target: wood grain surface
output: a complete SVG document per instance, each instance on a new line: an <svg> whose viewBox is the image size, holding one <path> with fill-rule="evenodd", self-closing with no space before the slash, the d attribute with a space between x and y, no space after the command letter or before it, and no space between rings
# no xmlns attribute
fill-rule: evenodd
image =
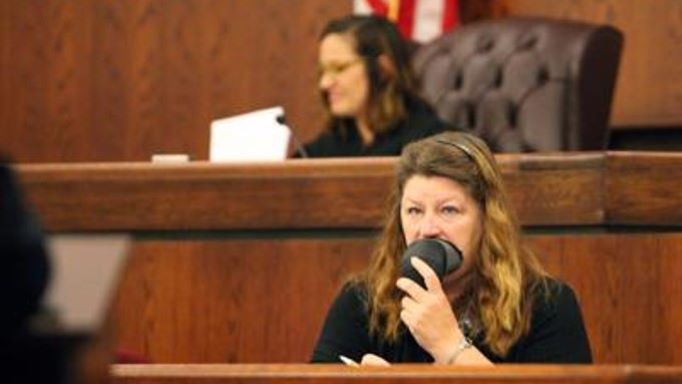
<svg viewBox="0 0 682 384"><path fill-rule="evenodd" d="M353 383L363 384L368 383L396 384L401 383L450 383L454 382L495 384L510 383L569 383L573 384L602 383L653 383L676 382L682 378L682 370L678 367L606 366L560 366L556 365L532 366L499 366L495 368L410 365L387 367L358 368L339 366L299 365L118 365L112 368L112 375L116 384L189 383L231 383L321 383L330 384Z"/></svg>
<svg viewBox="0 0 682 384"><path fill-rule="evenodd" d="M0 3L0 151L21 162L147 161L154 153L186 153L196 160L208 159L209 125L213 119L280 104L286 109L288 120L302 141L310 140L323 129L324 114L316 91L317 38L327 20L350 13L352 1L307 0L295 1L265 0L195 0L181 1L147 0L5 0ZM461 0L463 22L510 15L537 15L612 24L625 32L625 46L616 88L611 125L621 128L675 126L682 124L682 73L679 69L682 3L677 0L644 1L594 0Z"/></svg>
<svg viewBox="0 0 682 384"><path fill-rule="evenodd" d="M160 165L139 163L63 164L23 165L16 167L30 200L39 212L47 228L54 231L83 230L172 230L182 229L205 230L347 228L376 228L380 225L395 166L395 158L335 160L293 160L282 163L237 165L194 163L175 165ZM593 225L603 223L604 215L602 202L605 153L557 153L526 155L499 155L498 160L521 221L525 225Z"/></svg>
<svg viewBox="0 0 682 384"><path fill-rule="evenodd" d="M136 242L112 311L112 321L118 329L117 346L123 350L132 351L156 363L300 363L308 361L329 305L346 279L364 268L372 249L373 238L360 236L341 239L216 239L150 240ZM682 315L678 304L682 299L682 290L678 283L682 278L682 234L649 234L533 235L528 240L550 273L568 282L574 289L581 304L595 361L602 364L682 364L682 354L677 347L682 340L682 331L677 324Z"/></svg>

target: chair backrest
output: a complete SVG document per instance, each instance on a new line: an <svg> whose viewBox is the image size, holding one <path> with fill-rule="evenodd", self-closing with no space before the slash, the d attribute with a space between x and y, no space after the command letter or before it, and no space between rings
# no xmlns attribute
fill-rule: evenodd
<svg viewBox="0 0 682 384"><path fill-rule="evenodd" d="M509 18L478 22L460 27L417 50L413 60L423 96L435 107L441 117L457 128L474 132L484 139L495 152L516 152L574 150L599 150L607 148L607 126L623 40L622 32L608 26L541 18Z"/></svg>

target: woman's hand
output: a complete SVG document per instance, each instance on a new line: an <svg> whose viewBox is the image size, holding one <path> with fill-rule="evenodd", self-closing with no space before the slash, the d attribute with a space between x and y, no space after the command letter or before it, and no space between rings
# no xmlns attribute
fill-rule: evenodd
<svg viewBox="0 0 682 384"><path fill-rule="evenodd" d="M359 363L351 359L346 356L340 355L339 357L341 361L345 364L349 366L355 367L364 366L390 366L390 363L382 358L376 355L368 353L364 355Z"/></svg>
<svg viewBox="0 0 682 384"><path fill-rule="evenodd" d="M400 316L402 320L421 347L432 355L436 363L446 363L449 358L453 348L460 341L463 336L454 313L435 272L423 261L416 257L411 257L411 264L425 280L426 290L409 278L399 278L396 284L406 294L401 301L402 309Z"/></svg>
<svg viewBox="0 0 682 384"><path fill-rule="evenodd" d="M362 358L360 364L360 365L365 366L390 366L390 363L378 356L373 354L365 354Z"/></svg>

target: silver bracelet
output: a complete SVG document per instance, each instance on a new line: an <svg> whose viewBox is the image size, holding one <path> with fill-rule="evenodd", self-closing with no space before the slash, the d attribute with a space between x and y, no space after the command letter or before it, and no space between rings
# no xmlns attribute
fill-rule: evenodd
<svg viewBox="0 0 682 384"><path fill-rule="evenodd" d="M455 363L455 362L461 353L472 346L471 340L469 339L464 335L463 335L452 354L446 362L449 365Z"/></svg>

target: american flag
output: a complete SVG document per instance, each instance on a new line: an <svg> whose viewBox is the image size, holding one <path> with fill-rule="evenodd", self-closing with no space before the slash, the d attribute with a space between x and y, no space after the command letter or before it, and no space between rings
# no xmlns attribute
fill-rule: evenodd
<svg viewBox="0 0 682 384"><path fill-rule="evenodd" d="M383 16L396 23L403 36L407 39L421 43L429 41L450 30L459 23L459 0L354 0L354 13L361 14L375 14Z"/></svg>

